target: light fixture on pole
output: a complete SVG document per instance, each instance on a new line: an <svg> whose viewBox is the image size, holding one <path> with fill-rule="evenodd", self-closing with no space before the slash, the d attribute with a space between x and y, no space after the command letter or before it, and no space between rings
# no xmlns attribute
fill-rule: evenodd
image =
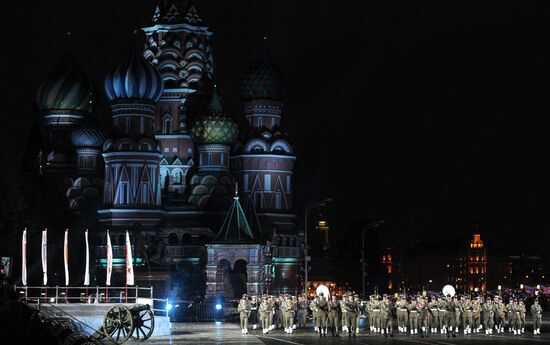
<svg viewBox="0 0 550 345"><path fill-rule="evenodd" d="M330 229L328 221L320 214L316 225L316 229L323 232L324 238L323 250L328 250L330 247L328 235L329 228Z"/></svg>
<svg viewBox="0 0 550 345"><path fill-rule="evenodd" d="M332 202L332 198L327 198L327 199L309 204L306 207L304 217L305 215L304 234L304 289L305 297L308 298L308 273L309 269L308 264L310 257L308 251L309 251L308 242L308 216L310 211L316 208L320 207L324 207L327 203Z"/></svg>

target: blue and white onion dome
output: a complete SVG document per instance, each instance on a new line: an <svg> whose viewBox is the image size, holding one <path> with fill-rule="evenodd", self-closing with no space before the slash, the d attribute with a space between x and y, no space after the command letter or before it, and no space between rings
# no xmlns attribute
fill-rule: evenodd
<svg viewBox="0 0 550 345"><path fill-rule="evenodd" d="M145 59L142 52L134 44L131 54L118 65L107 76L104 84L107 100L112 103L136 100L145 101L154 103L158 101L163 91L163 83L162 78L158 70Z"/></svg>
<svg viewBox="0 0 550 345"><path fill-rule="evenodd" d="M51 74L50 74L39 84L36 95L37 106L43 112L55 112L59 111L64 113L79 114L85 115L91 113L95 107L97 91L95 86L91 80L87 78L76 62L72 53L68 46L60 62Z"/></svg>
<svg viewBox="0 0 550 345"><path fill-rule="evenodd" d="M72 142L75 147L100 148L103 144L105 140L105 134L96 124L90 120L87 121L81 126L74 131L71 136Z"/></svg>

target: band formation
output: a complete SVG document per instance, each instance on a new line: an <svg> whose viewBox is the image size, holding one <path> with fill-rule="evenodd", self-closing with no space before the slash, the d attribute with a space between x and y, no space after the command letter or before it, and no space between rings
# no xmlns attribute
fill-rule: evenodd
<svg viewBox="0 0 550 345"><path fill-rule="evenodd" d="M388 337L394 335L395 330L394 323L397 322L397 332L402 334L419 335L423 337L438 334L454 338L461 330L464 335L482 333L487 335L505 333L521 336L525 331L527 309L522 299L511 299L505 302L500 296L490 297L450 296L417 296L412 298L371 295L369 301L360 301L359 295L347 294L340 299L332 295L328 300L321 293L310 302L303 296L298 297L287 295L260 297L243 295L238 304L242 334L248 334L249 322L254 330L260 325L265 335L278 328L284 328L284 332L290 334L297 328L306 328L309 310L312 313L315 331L322 337L326 337L329 331L333 337L338 337L340 332L346 333L351 337L359 333L359 318L366 318L368 325L365 330ZM530 309L533 322L533 334L539 335L542 323L542 309L536 298Z"/></svg>

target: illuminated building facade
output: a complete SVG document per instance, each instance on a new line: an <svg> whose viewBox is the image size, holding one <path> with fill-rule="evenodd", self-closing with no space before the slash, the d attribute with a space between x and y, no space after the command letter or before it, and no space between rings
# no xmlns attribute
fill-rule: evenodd
<svg viewBox="0 0 550 345"><path fill-rule="evenodd" d="M467 257L467 273L466 277L468 290L473 291L485 291L487 287L487 254L485 246L480 234L473 234L473 238L470 244Z"/></svg>
<svg viewBox="0 0 550 345"><path fill-rule="evenodd" d="M393 288L393 258L392 249L387 247L382 255L382 264L387 277L387 289L391 291Z"/></svg>
<svg viewBox="0 0 550 345"><path fill-rule="evenodd" d="M143 29L146 40L142 51L136 43L126 59L114 67L104 80L104 93L111 108L112 132L101 128L91 117L97 101L98 88L89 81L68 51L55 71L39 85L37 103L42 115L43 149L39 155L46 175L66 178L68 203L77 215L87 207L96 211L96 222L90 226L95 232L96 284L104 284L105 250L105 229L110 229L115 261L113 284L124 285L124 246L124 230L130 231L136 265L136 285L152 285L160 295L181 298L224 296L231 299L244 290L252 294L297 289L300 285L301 238L296 230L293 209L293 172L295 159L293 146L281 127L283 108L283 78L264 47L249 71L244 74L241 89L245 126L240 129L232 115L225 112L214 82L215 74L211 42L212 33L199 15L194 0L160 0L153 16L151 25ZM228 219L240 219L236 233ZM237 235L242 232L255 234L253 238ZM240 192L235 198L235 185Z"/></svg>

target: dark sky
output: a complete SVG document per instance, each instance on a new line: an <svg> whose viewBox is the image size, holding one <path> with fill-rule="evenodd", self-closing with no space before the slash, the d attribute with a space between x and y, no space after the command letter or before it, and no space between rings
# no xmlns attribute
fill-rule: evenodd
<svg viewBox="0 0 550 345"><path fill-rule="evenodd" d="M239 115L238 82L258 52L265 30L269 36L267 47L287 78L287 98L283 124L293 139L298 158L295 178L296 204L301 210L307 202L330 196L336 200L331 212L335 232L348 226L349 221L363 217L386 220L385 235L394 242L451 233L467 239L478 222L483 236L495 245L537 251L550 242L548 213L550 189L548 159L550 52L550 10L521 2L512 7L448 2L391 2L337 1L197 0L199 11L215 34L213 41L218 82L226 108ZM13 2L7 12L15 24L6 26L3 37L3 90L2 161L17 164L3 164L5 181L14 180L25 144L36 84L55 66L65 42L64 32L71 29L74 52L81 66L100 86L106 73L127 54L132 41L131 27L149 25L156 1L57 1ZM110 115L103 99L96 115L108 124Z"/></svg>

